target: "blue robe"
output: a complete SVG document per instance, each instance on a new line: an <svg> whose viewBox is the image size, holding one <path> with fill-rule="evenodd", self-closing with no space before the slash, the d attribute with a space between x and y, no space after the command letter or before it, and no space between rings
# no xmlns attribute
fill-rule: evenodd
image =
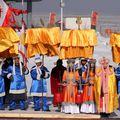
<svg viewBox="0 0 120 120"><path fill-rule="evenodd" d="M13 66L9 66L8 69L8 74L11 74L13 78L11 80L10 87L10 91L9 92L13 94L21 94L26 92L26 84L24 75L21 75L20 71L20 67L16 66L15 67L15 75L13 75Z"/></svg>
<svg viewBox="0 0 120 120"><path fill-rule="evenodd" d="M118 74L116 75L117 83L118 93L120 93L120 67L119 67L115 69L115 74Z"/></svg>
<svg viewBox="0 0 120 120"><path fill-rule="evenodd" d="M3 110L4 109L4 105L3 96L5 96L5 87L3 75L3 71L2 69L2 74L0 76L0 110Z"/></svg>
<svg viewBox="0 0 120 120"><path fill-rule="evenodd" d="M79 83L78 87L79 85L78 89L80 90L83 90L84 85L83 84L85 84L85 80L82 79L82 75L84 72L86 68L85 66L81 66L79 70L77 71L79 71L79 75L81 80L81 84L83 85L80 86L80 80Z"/></svg>
<svg viewBox="0 0 120 120"><path fill-rule="evenodd" d="M46 79L49 78L50 74L49 76L49 72L47 68L43 66L41 66L39 70L41 71L42 69L45 73L45 77L43 78L40 77L40 75L38 75L37 70L35 65L34 68L33 66L30 73L31 73L32 80L33 78L32 83L30 91L30 94L33 96L46 96L47 90L47 83Z"/></svg>
<svg viewBox="0 0 120 120"><path fill-rule="evenodd" d="M5 95L5 90L4 79L1 74L0 76L0 97L6 96Z"/></svg>

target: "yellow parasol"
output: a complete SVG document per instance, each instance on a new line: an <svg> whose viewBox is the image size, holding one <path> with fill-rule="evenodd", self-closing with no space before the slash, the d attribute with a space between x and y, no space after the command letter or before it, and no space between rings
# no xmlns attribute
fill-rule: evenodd
<svg viewBox="0 0 120 120"><path fill-rule="evenodd" d="M18 53L18 46L19 38L15 31L11 28L5 27L0 27L0 49L1 47L0 52L0 57L4 58L16 56Z"/></svg>
<svg viewBox="0 0 120 120"><path fill-rule="evenodd" d="M50 56L54 56L59 54L58 46L60 43L60 29L57 27L53 28L40 28L28 29L26 33L25 44L27 47L27 56L28 58L32 57L37 54L47 55Z"/></svg>
<svg viewBox="0 0 120 120"><path fill-rule="evenodd" d="M115 33L111 34L110 40L110 44L112 47L112 53L113 61L116 63L120 63L120 33Z"/></svg>
<svg viewBox="0 0 120 120"><path fill-rule="evenodd" d="M64 31L61 39L61 45L60 43L61 48L60 55L60 59L76 58L80 57L91 58L93 55L94 50L94 46L97 45L97 37L95 31L90 29L91 30L70 30Z"/></svg>

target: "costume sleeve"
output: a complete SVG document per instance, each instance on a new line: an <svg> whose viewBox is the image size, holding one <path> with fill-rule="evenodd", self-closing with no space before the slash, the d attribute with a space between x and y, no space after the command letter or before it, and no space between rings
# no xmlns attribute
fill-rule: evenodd
<svg viewBox="0 0 120 120"><path fill-rule="evenodd" d="M40 75L37 75L36 69L32 69L30 73L33 80L40 80Z"/></svg>
<svg viewBox="0 0 120 120"><path fill-rule="evenodd" d="M63 79L62 80L63 82L66 81L67 75L67 71L65 70L63 74Z"/></svg>
<svg viewBox="0 0 120 120"><path fill-rule="evenodd" d="M10 66L7 68L7 72L6 70L7 74L6 75L8 79L12 76L13 68L14 67Z"/></svg>
<svg viewBox="0 0 120 120"><path fill-rule="evenodd" d="M114 83L114 107L116 110L119 106L118 99L117 91L116 80L114 72L112 76Z"/></svg>
<svg viewBox="0 0 120 120"><path fill-rule="evenodd" d="M48 69L45 67L43 67L44 72L45 70L45 74L44 78L47 79L50 77L50 73Z"/></svg>
<svg viewBox="0 0 120 120"><path fill-rule="evenodd" d="M7 69L3 68L2 69L2 76L5 77L6 77L8 73Z"/></svg>

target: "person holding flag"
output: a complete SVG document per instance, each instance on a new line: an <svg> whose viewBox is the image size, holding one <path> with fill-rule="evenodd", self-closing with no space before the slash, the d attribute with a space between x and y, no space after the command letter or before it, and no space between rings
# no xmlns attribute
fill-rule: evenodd
<svg viewBox="0 0 120 120"><path fill-rule="evenodd" d="M31 96L33 96L34 108L35 111L39 111L41 109L44 111L49 111L48 101L46 96L47 90L47 83L46 79L50 77L50 75L48 69L44 66L43 66L41 57L39 57L41 56L37 54L35 57L35 63L36 65L32 67L31 71L30 73L32 78L32 82L30 92ZM41 105L40 103L41 100Z"/></svg>

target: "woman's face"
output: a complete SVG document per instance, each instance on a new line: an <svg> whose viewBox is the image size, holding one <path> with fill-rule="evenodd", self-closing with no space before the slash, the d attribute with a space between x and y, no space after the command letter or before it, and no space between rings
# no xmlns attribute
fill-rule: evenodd
<svg viewBox="0 0 120 120"><path fill-rule="evenodd" d="M94 68L95 66L94 62L93 64L92 62L90 65L91 68Z"/></svg>
<svg viewBox="0 0 120 120"><path fill-rule="evenodd" d="M88 61L81 61L81 64L84 66L87 62Z"/></svg>

